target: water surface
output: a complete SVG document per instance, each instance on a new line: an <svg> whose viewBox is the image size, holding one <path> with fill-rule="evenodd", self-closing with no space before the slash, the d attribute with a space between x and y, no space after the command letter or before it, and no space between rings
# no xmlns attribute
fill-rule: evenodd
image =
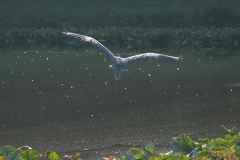
<svg viewBox="0 0 240 160"><path fill-rule="evenodd" d="M238 126L240 110L240 68L239 64L240 54L234 54L227 56L208 55L198 50L186 50L183 54L184 61L176 63L161 63L154 61L134 63L125 67L130 71L122 74L122 78L119 82L114 79L114 72L108 67L111 63L105 55L93 52L92 54L83 52L75 53L64 51L46 51L8 50L2 52L0 56L0 103L1 107L0 118L0 125L1 145L11 145L17 147L28 145L42 153L48 150L54 150L61 154L66 153L82 152L85 158L97 157L126 154L127 148L134 145L145 146L149 141L159 146L158 151L169 150L171 138L185 132L195 139L209 137L223 136L225 132L221 129L220 124L227 127ZM137 53L128 52L121 57L132 55ZM87 150L105 148L105 150L85 151ZM165 54L179 56L178 54L170 52Z"/></svg>

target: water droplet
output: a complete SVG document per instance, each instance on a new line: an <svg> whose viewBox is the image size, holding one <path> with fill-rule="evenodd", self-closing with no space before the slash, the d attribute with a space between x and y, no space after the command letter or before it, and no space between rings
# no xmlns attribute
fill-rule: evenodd
<svg viewBox="0 0 240 160"><path fill-rule="evenodd" d="M150 73L149 76L151 76Z"/></svg>
<svg viewBox="0 0 240 160"><path fill-rule="evenodd" d="M179 68L176 69L179 70Z"/></svg>
<svg viewBox="0 0 240 160"><path fill-rule="evenodd" d="M141 70L141 68L138 69Z"/></svg>
<svg viewBox="0 0 240 160"><path fill-rule="evenodd" d="M63 84L60 85L63 86Z"/></svg>
<svg viewBox="0 0 240 160"><path fill-rule="evenodd" d="M49 58L46 58L46 60L49 60Z"/></svg>
<svg viewBox="0 0 240 160"><path fill-rule="evenodd" d="M34 81L33 79L32 82Z"/></svg>
<svg viewBox="0 0 240 160"><path fill-rule="evenodd" d="M232 90L233 89L229 90L232 91Z"/></svg>
<svg viewBox="0 0 240 160"><path fill-rule="evenodd" d="M38 51L35 52L38 53Z"/></svg>
<svg viewBox="0 0 240 160"><path fill-rule="evenodd" d="M38 93L41 94L41 91Z"/></svg>

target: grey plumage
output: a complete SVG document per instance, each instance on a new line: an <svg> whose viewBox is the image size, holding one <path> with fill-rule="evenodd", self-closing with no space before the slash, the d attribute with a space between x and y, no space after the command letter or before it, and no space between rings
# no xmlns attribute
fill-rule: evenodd
<svg viewBox="0 0 240 160"><path fill-rule="evenodd" d="M96 47L103 53L108 56L111 61L114 64L109 66L111 68L115 71L115 79L118 80L120 79L120 73L120 72L124 72L128 71L124 66L130 63L136 62L138 61L157 60L161 62L173 62L178 61L182 59L181 57L175 57L161 54L153 53L147 53L131 56L126 58L122 58L118 55L116 56L103 45L95 39L94 38L83 35L73 33L69 32L61 32L64 34L74 38L80 41L84 42L88 42L95 46ZM119 74L118 78L117 76L116 78L116 72L118 72Z"/></svg>

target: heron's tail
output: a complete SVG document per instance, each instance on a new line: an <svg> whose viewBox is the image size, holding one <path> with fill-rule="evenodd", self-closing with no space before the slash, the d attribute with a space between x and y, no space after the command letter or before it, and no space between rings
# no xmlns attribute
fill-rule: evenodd
<svg viewBox="0 0 240 160"><path fill-rule="evenodd" d="M61 33L66 34L69 32L65 30Z"/></svg>
<svg viewBox="0 0 240 160"><path fill-rule="evenodd" d="M181 55L177 58L179 58L179 60L185 59L181 57L183 56Z"/></svg>

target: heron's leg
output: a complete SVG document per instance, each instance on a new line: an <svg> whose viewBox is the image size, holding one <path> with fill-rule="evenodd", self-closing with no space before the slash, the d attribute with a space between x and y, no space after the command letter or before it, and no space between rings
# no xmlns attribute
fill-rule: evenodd
<svg viewBox="0 0 240 160"><path fill-rule="evenodd" d="M119 75L118 80L122 79L121 78L121 73L119 71Z"/></svg>
<svg viewBox="0 0 240 160"><path fill-rule="evenodd" d="M115 75L114 77L117 81L118 79L115 71Z"/></svg>

